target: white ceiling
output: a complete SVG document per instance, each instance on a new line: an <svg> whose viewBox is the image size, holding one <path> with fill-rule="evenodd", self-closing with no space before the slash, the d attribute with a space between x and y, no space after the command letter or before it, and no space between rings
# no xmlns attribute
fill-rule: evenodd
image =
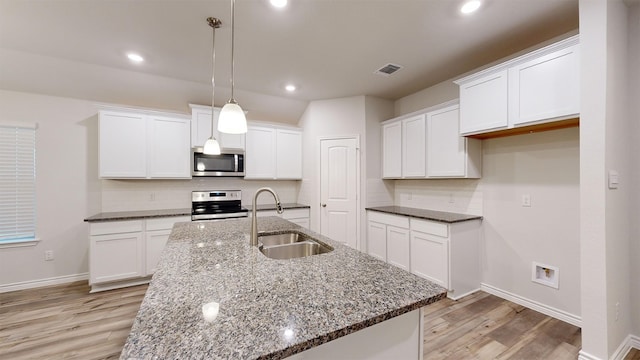
<svg viewBox="0 0 640 360"><path fill-rule="evenodd" d="M244 108L267 120L297 121L308 101L359 95L370 95L394 100L469 71L578 27L578 0L485 0L482 9L472 16L463 16L457 11L462 1L454 0L289 0L289 6L282 10L272 8L266 0L236 0L236 98ZM219 17L223 23L216 33L216 105L222 105L229 96L230 64L230 1L160 0L0 0L0 88L5 89L187 111L187 103L210 104L211 52L211 29L204 20L210 16ZM374 70L389 62L402 65L403 69L388 78L374 74ZM148 60L143 65L133 65L123 55L128 51L138 51ZM300 89L294 94L287 94L282 87L288 82L294 82Z"/></svg>

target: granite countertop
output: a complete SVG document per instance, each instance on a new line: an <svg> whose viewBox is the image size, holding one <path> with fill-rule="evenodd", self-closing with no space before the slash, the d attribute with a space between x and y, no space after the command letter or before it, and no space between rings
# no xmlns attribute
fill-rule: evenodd
<svg viewBox="0 0 640 360"><path fill-rule="evenodd" d="M250 219L235 219L217 222L178 223L174 227L121 354L121 359L236 359L274 359L292 355L427 305L445 297L447 290L433 283L280 218L272 216L259 218L259 231L282 232L293 230L310 235L334 247L330 253L289 260L268 259L257 248L249 245ZM218 303L219 311L212 310Z"/></svg>
<svg viewBox="0 0 640 360"><path fill-rule="evenodd" d="M191 216L191 208L185 208L181 209L167 209L155 210L135 211L113 212L108 212L100 213L84 219L85 222L97 222L118 221L144 219L153 218L164 217ZM299 209L310 208L309 206L297 203L283 203L282 205L283 209ZM275 205L273 204L265 204L263 205L258 205L256 211L261 211L276 210ZM244 206L244 207L251 211L252 205Z"/></svg>
<svg viewBox="0 0 640 360"><path fill-rule="evenodd" d="M370 207L365 209L367 210L381 212L390 214L407 216L416 218L448 223L454 223L472 220L482 219L482 216L446 212L413 208L396 206L383 206L379 207Z"/></svg>
<svg viewBox="0 0 640 360"><path fill-rule="evenodd" d="M155 210L135 211L113 212L100 213L84 219L85 222L98 222L115 221L132 220L154 218L185 216L191 216L191 208L184 208L182 209L171 209Z"/></svg>
<svg viewBox="0 0 640 360"><path fill-rule="evenodd" d="M281 205L283 209L308 209L311 207L310 206L297 203L282 203ZM272 204L258 204L256 210L257 211L267 211L271 210L275 211L276 209L275 204L271 203ZM248 209L250 212L252 209L252 205L245 205L244 207Z"/></svg>

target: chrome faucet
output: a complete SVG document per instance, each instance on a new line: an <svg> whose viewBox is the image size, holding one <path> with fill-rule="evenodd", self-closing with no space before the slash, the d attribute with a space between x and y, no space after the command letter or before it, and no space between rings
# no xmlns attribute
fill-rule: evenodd
<svg viewBox="0 0 640 360"><path fill-rule="evenodd" d="M282 214L283 210L278 196L274 190L268 187L264 187L257 190L253 198L252 205L252 214L251 231L250 246L258 246L257 233L258 235L257 224L257 217L256 213L257 205L257 198L260 193L266 191L270 192L273 196L276 202L276 210L278 214Z"/></svg>

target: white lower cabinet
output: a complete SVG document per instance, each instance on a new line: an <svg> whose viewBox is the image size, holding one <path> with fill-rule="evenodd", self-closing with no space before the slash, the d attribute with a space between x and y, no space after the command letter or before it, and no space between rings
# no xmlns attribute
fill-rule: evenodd
<svg viewBox="0 0 640 360"><path fill-rule="evenodd" d="M480 289L480 250L479 245L481 220L472 220L455 223L445 223L382 213L374 211L367 211L368 220L367 247L368 254L379 259L420 276L448 289L448 298L457 299Z"/></svg>
<svg viewBox="0 0 640 360"><path fill-rule="evenodd" d="M137 220L91 223L90 228L89 281L92 288L91 292L106 290L148 282L148 277L154 273L162 252L170 234L173 226L176 222L191 221L189 216L141 220Z"/></svg>
<svg viewBox="0 0 640 360"><path fill-rule="evenodd" d="M409 221L407 217L368 211L367 215L369 231L367 241L368 254L372 256L408 271L410 270L410 250Z"/></svg>

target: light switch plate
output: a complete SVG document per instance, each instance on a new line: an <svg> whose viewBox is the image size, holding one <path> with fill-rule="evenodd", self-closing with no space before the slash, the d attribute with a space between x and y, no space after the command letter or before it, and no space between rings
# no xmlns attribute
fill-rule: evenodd
<svg viewBox="0 0 640 360"><path fill-rule="evenodd" d="M618 172L614 170L610 170L608 176L608 188L611 189L618 189L619 183L619 174Z"/></svg>

